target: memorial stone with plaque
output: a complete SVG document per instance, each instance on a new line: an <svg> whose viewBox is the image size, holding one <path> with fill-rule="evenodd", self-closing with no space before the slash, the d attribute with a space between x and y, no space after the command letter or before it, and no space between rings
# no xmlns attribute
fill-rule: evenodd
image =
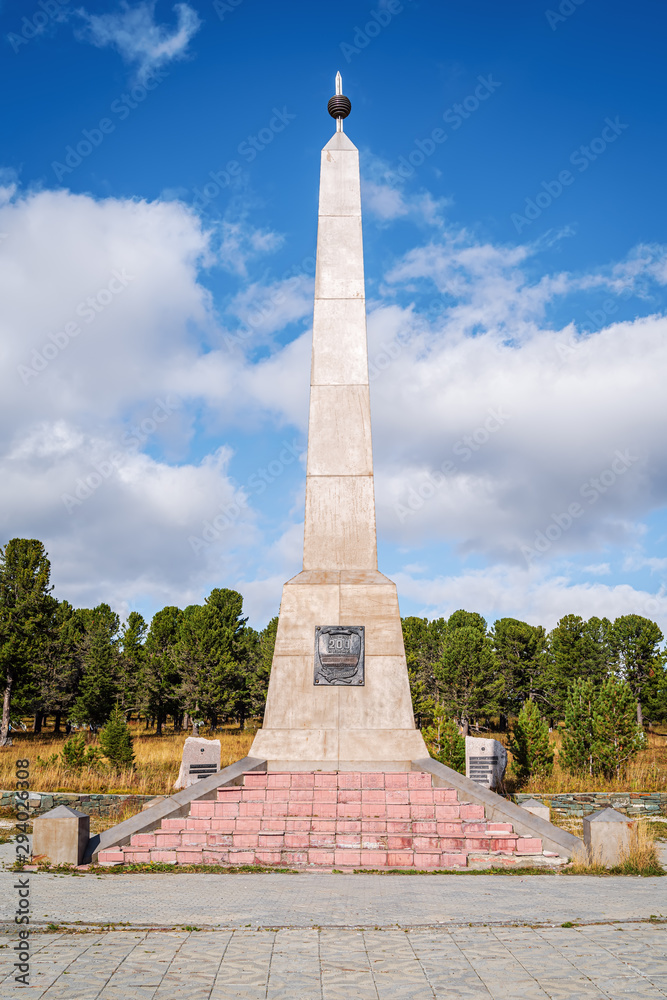
<svg viewBox="0 0 667 1000"><path fill-rule="evenodd" d="M188 737L184 745L181 765L178 778L173 788L179 789L188 787L199 779L204 778L220 770L221 752L221 745L220 740L209 740L197 737Z"/></svg>
<svg viewBox="0 0 667 1000"><path fill-rule="evenodd" d="M477 783L491 790L495 789L502 783L507 763L507 751L498 740L472 737L467 736L466 741L466 776Z"/></svg>

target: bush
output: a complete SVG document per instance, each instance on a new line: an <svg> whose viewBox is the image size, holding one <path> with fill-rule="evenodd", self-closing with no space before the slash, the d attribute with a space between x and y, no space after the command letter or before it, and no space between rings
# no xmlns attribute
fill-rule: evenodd
<svg viewBox="0 0 667 1000"><path fill-rule="evenodd" d="M117 769L134 768L134 754L131 734L123 713L117 704L109 720L100 732L99 739L103 752L108 761Z"/></svg>
<svg viewBox="0 0 667 1000"><path fill-rule="evenodd" d="M421 731L431 757L453 769L465 775L465 738L460 735L457 724L453 719L446 717L444 710L441 705L436 705L433 712L433 724L426 727Z"/></svg>
<svg viewBox="0 0 667 1000"><path fill-rule="evenodd" d="M548 725L542 718L534 701L526 700L513 727L510 748L513 755L518 779L522 782L532 776L548 776L553 772L554 752L550 745Z"/></svg>
<svg viewBox="0 0 667 1000"><path fill-rule="evenodd" d="M101 763L101 757L99 749L92 747L86 747L84 734L80 734L73 736L63 745L60 757L62 764L67 770L78 771L85 767L90 767L94 768Z"/></svg>

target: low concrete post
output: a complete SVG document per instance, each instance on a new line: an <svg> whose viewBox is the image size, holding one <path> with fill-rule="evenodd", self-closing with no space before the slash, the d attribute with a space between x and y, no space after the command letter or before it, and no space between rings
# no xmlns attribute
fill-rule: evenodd
<svg viewBox="0 0 667 1000"><path fill-rule="evenodd" d="M33 826L33 846L32 851L33 859L46 858L53 864L65 864L80 865L89 840L90 817L86 814L73 809L67 806L61 805L35 819Z"/></svg>
<svg viewBox="0 0 667 1000"><path fill-rule="evenodd" d="M612 867L620 863L622 856L629 851L635 834L636 822L611 807L603 809L584 817L583 823L584 843L586 847L589 861L598 861L608 867Z"/></svg>
<svg viewBox="0 0 667 1000"><path fill-rule="evenodd" d="M517 803L525 810L533 815L537 816L542 819L550 823L550 809L548 805L536 799L529 799Z"/></svg>

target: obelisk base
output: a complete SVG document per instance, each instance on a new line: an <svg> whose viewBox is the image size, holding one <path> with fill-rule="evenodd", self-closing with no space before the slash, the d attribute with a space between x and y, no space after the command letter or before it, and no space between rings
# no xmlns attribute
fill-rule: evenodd
<svg viewBox="0 0 667 1000"><path fill-rule="evenodd" d="M263 728L257 733L249 754L267 760L269 770L388 771L410 771L410 761L429 756L420 731L415 729L395 583L380 573L368 570L308 570L289 581L284 587ZM315 626L365 625L365 677L363 686L330 685L318 686L314 683Z"/></svg>

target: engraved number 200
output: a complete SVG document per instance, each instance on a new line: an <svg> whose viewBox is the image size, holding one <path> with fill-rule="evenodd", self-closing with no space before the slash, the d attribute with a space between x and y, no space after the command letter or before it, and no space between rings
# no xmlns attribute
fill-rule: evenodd
<svg viewBox="0 0 667 1000"><path fill-rule="evenodd" d="M328 639L328 647L330 653L337 652L349 652L351 648L351 640L349 636L330 636Z"/></svg>

